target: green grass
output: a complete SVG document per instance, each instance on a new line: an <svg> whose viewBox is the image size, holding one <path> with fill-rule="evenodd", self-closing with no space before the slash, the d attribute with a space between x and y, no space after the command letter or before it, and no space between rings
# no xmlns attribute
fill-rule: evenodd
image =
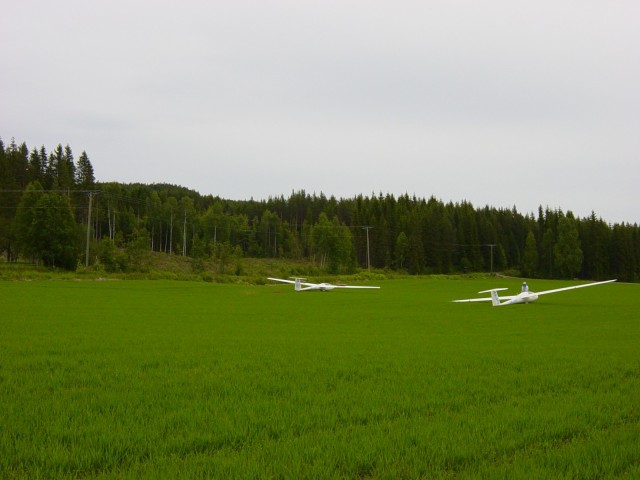
<svg viewBox="0 0 640 480"><path fill-rule="evenodd" d="M545 296L534 304L495 308L487 304L453 304L449 300L473 296L476 291L501 285L519 289L518 280L490 279L464 280L426 279L385 281L379 291L294 292L290 286L250 286L160 281L45 281L0 283L0 478L638 478L640 474L640 286L615 284ZM569 282L530 281L533 291L559 287Z"/></svg>

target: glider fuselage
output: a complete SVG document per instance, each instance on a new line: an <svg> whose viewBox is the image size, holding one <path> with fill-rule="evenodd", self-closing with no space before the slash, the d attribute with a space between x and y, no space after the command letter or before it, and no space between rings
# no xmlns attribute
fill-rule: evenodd
<svg viewBox="0 0 640 480"><path fill-rule="evenodd" d="M502 303L501 305L515 304L526 303L530 303L538 300L539 296L535 292L531 292L527 291L528 292L522 292L513 298Z"/></svg>
<svg viewBox="0 0 640 480"><path fill-rule="evenodd" d="M332 290L337 287L336 286L328 283L320 283L315 286L303 288L298 288L298 290L311 290L328 291Z"/></svg>

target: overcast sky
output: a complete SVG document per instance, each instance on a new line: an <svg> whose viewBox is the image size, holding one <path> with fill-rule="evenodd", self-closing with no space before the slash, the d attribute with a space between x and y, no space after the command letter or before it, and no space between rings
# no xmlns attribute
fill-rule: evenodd
<svg viewBox="0 0 640 480"><path fill-rule="evenodd" d="M294 0L162 1L4 0L0 22L0 136L7 145L13 137L31 148L69 144L77 157L85 149L99 181L171 183L230 199L267 198L299 190L343 197L376 193L407 194L456 202L467 200L476 206L515 207L522 213L536 212L539 205L587 216L593 211L608 222L640 223L640 27L640 3L636 0L537 0L306 1Z"/></svg>

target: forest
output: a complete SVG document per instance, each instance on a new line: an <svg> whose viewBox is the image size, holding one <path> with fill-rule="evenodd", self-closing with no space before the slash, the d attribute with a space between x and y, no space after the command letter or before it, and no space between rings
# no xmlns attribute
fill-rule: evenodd
<svg viewBox="0 0 640 480"><path fill-rule="evenodd" d="M476 207L466 201L444 203L440 199L378 193L341 198L294 189L287 198L283 195L257 200L230 200L169 184L133 184L96 182L92 163L84 150L76 159L70 146L58 145L48 152L44 146L30 149L25 143L18 144L13 138L7 146L0 138L0 254L4 263L24 262L70 270L100 268L113 273L145 270L145 252L190 257L194 271L205 269L213 261L220 272L227 268L235 257L282 258L308 261L326 273L347 274L363 268L415 274L447 274L471 272L507 272L528 277L640 280L640 227L633 223L609 223L594 214L580 219L568 211L539 207L536 213L521 214L514 208Z"/></svg>

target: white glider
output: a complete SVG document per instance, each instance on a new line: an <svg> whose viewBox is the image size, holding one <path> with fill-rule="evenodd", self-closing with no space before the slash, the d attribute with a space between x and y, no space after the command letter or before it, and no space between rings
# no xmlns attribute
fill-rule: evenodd
<svg viewBox="0 0 640 480"><path fill-rule="evenodd" d="M329 291L335 289L379 289L379 286L356 286L336 285L328 283L312 283L304 282L305 278L295 277L291 280L268 277L269 280L291 284L293 283L295 291Z"/></svg>
<svg viewBox="0 0 640 480"><path fill-rule="evenodd" d="M526 283L526 282L523 283L521 292L517 295L513 296L499 296L497 291L507 290L507 288L498 288L482 291L478 293L490 293L490 297L477 298L457 300L453 300L453 302L476 302L491 301L493 306L501 306L525 303L530 303L537 300L540 296L563 291L600 285L617 281L615 279L610 280L567 287L539 292L530 292Z"/></svg>

